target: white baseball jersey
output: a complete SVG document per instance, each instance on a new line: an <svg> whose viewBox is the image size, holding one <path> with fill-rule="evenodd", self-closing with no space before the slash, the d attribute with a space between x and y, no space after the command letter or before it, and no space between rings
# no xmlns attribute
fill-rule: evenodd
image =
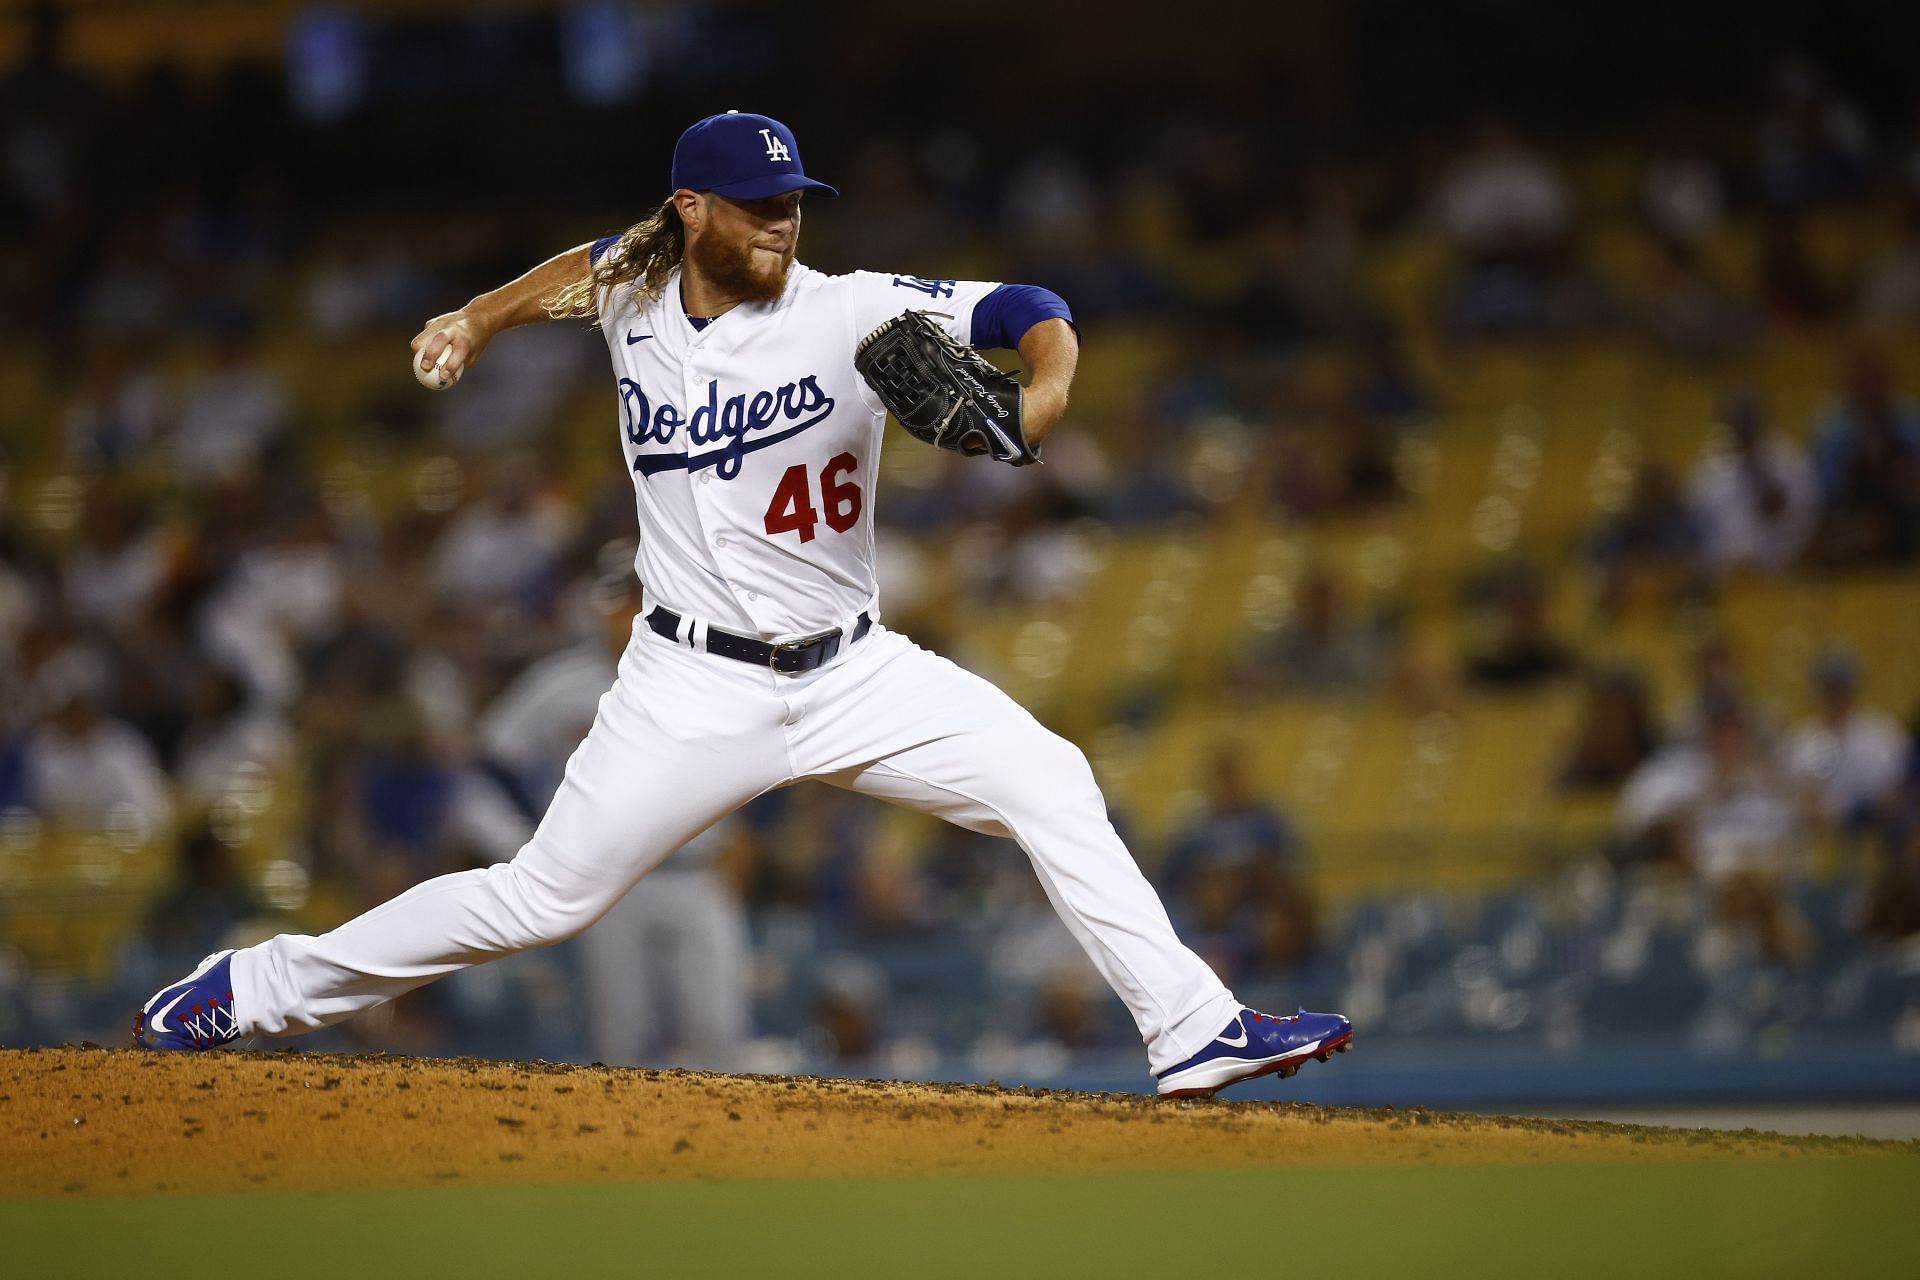
<svg viewBox="0 0 1920 1280"><path fill-rule="evenodd" d="M626 288L602 292L600 318L618 382L623 451L636 490L641 534L636 569L650 600L733 631L778 641L843 626L876 603L873 490L886 412L851 363L858 341L886 320L911 308L935 312L956 341L971 343L973 308L999 285L864 272L831 276L794 263L783 295L776 302L739 305L697 330L683 311L677 270L652 303L640 307Z"/></svg>

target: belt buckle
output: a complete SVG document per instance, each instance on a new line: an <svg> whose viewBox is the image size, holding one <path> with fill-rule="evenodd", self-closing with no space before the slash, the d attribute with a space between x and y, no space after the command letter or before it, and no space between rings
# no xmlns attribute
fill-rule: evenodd
<svg viewBox="0 0 1920 1280"><path fill-rule="evenodd" d="M777 663L779 654L783 651L793 651L804 650L831 638L838 637L841 633L841 628L831 628L818 633L789 641L770 645L769 670L776 674L780 673Z"/></svg>

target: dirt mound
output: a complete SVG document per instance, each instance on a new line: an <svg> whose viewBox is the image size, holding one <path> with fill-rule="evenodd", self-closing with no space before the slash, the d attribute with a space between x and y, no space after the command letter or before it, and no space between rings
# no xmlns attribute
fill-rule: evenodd
<svg viewBox="0 0 1920 1280"><path fill-rule="evenodd" d="M0 1052L0 1196L176 1192L262 1187L301 1189L362 1186L557 1182L977 1171L1090 1171L1449 1161L1605 1160L1920 1152L1920 1145L1518 1119L1232 1101L1170 1102L1144 1096L811 1078L752 1077L527 1063L272 1053L169 1054L87 1047Z"/></svg>

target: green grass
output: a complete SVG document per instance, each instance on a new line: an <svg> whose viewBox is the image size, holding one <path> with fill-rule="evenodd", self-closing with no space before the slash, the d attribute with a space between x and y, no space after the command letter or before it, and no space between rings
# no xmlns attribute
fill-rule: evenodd
<svg viewBox="0 0 1920 1280"><path fill-rule="evenodd" d="M730 1276L763 1277L1196 1276L1215 1264L1228 1276L1642 1275L1920 1275L1920 1239L1909 1216L1920 1199L1920 1159L1892 1157L1731 1162L1360 1168L1296 1171L1062 1175L947 1175L891 1180L750 1181L85 1199L0 1203L6 1275L28 1277L254 1275L328 1280Z"/></svg>

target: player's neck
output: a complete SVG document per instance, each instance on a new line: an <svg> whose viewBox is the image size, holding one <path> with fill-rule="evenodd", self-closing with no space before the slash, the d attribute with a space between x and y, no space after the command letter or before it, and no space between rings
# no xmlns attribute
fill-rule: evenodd
<svg viewBox="0 0 1920 1280"><path fill-rule="evenodd" d="M705 276L693 262L684 263L680 281L681 306L688 315L705 319L717 318L738 305L743 300L718 287Z"/></svg>

